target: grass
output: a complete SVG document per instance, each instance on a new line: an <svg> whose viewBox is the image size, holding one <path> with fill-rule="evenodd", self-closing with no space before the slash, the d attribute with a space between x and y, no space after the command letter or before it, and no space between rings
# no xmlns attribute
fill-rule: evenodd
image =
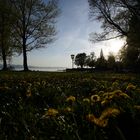
<svg viewBox="0 0 140 140"><path fill-rule="evenodd" d="M3 140L49 140L53 139L60 140L82 140L86 139L91 140L127 140L140 138L139 132L140 130L140 123L139 119L140 115L140 74L129 74L103 73L82 73L74 72L76 73L34 72L0 72L0 139Z"/></svg>

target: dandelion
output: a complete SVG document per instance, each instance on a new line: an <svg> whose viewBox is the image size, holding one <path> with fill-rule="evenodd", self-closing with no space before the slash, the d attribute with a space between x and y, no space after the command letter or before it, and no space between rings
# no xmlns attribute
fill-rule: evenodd
<svg viewBox="0 0 140 140"><path fill-rule="evenodd" d="M94 122L95 116L92 114L88 114L86 117L86 119L90 122Z"/></svg>
<svg viewBox="0 0 140 140"><path fill-rule="evenodd" d="M99 102L101 100L100 97L101 96L96 95L92 95L91 97L91 101L94 102Z"/></svg>
<svg viewBox="0 0 140 140"><path fill-rule="evenodd" d="M113 91L113 94L120 95L121 92L122 94L122 91L120 90L117 90Z"/></svg>
<svg viewBox="0 0 140 140"><path fill-rule="evenodd" d="M88 103L90 103L90 100L88 98L84 98L83 101L83 102Z"/></svg>
<svg viewBox="0 0 140 140"><path fill-rule="evenodd" d="M66 100L67 102L71 102L69 101L74 102L75 102L76 98L74 96L69 96Z"/></svg>
<svg viewBox="0 0 140 140"><path fill-rule="evenodd" d="M110 100L117 97L118 99L118 97L121 98L126 98L124 99L131 98L125 93L124 93L120 90L116 90L107 94L109 95L107 96L106 97Z"/></svg>
<svg viewBox="0 0 140 140"><path fill-rule="evenodd" d="M108 119L105 119L97 118L92 114L88 114L86 117L88 121L95 124L100 127L106 127L108 124Z"/></svg>
<svg viewBox="0 0 140 140"><path fill-rule="evenodd" d="M67 107L63 110L66 112L72 112L73 111L72 108L68 107Z"/></svg>
<svg viewBox="0 0 140 140"><path fill-rule="evenodd" d="M106 99L105 101L104 99L101 103L101 106L105 106L107 103Z"/></svg>
<svg viewBox="0 0 140 140"><path fill-rule="evenodd" d="M97 118L93 115L95 114L88 114L86 117L88 121L95 124L100 127L105 127L109 124L108 123L110 117L115 117L120 114L120 111L118 109L114 108L108 108L104 110L99 118Z"/></svg>
<svg viewBox="0 0 140 140"><path fill-rule="evenodd" d="M26 93L26 96L29 97L32 95L31 90L29 88Z"/></svg>
<svg viewBox="0 0 140 140"><path fill-rule="evenodd" d="M126 88L127 91L135 90L136 88L137 87L132 84L130 82Z"/></svg>
<svg viewBox="0 0 140 140"><path fill-rule="evenodd" d="M108 98L111 98L112 97L112 99L115 97L121 97L122 93L122 91L120 90L116 90L112 92L111 93L110 95L111 97Z"/></svg>
<svg viewBox="0 0 140 140"><path fill-rule="evenodd" d="M129 97L126 93L122 93L121 96L125 99L130 99L130 95Z"/></svg>
<svg viewBox="0 0 140 140"><path fill-rule="evenodd" d="M111 117L115 117L120 114L120 113L119 109L113 108L109 108L105 109L102 113L100 117L100 119L110 118Z"/></svg>
<svg viewBox="0 0 140 140"><path fill-rule="evenodd" d="M53 108L49 108L46 112L42 117L43 118L45 118L49 116L53 116L52 117L57 115L59 113L58 110L57 110Z"/></svg>

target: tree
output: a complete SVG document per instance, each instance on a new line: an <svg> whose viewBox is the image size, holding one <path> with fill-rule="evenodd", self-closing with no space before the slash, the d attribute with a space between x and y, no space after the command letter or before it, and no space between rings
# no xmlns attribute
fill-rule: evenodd
<svg viewBox="0 0 140 140"><path fill-rule="evenodd" d="M93 53L92 51L88 57L87 55L86 61L86 65L92 68L95 67L95 59L96 59L94 51Z"/></svg>
<svg viewBox="0 0 140 140"><path fill-rule="evenodd" d="M107 63L108 70L109 69L114 70L115 68L115 61L116 63L115 59L115 55L114 57L113 53L110 52L108 56Z"/></svg>
<svg viewBox="0 0 140 140"><path fill-rule="evenodd" d="M40 48L48 46L46 45L54 41L54 36L56 35L55 24L56 21L55 20L58 15L59 12L57 4L57 0L50 0L47 2L42 1L44 0L9 0L11 1L11 5L16 9L16 13L15 11L14 15L15 16L17 21L15 25L14 23L14 29L13 35L16 39L19 44L22 48L23 58L23 62L24 70L26 71L28 70L27 57L27 52L32 50ZM16 32L17 35L18 33L18 36L14 36Z"/></svg>
<svg viewBox="0 0 140 140"><path fill-rule="evenodd" d="M120 63L121 61L122 63L124 68L129 69L136 71L139 71L140 67L139 68L140 64L139 52L137 48L129 46L126 47L123 47L119 52Z"/></svg>
<svg viewBox="0 0 140 140"><path fill-rule="evenodd" d="M86 59L86 53L80 53L76 55L75 60L75 65L80 66L82 69L84 65L85 65Z"/></svg>
<svg viewBox="0 0 140 140"><path fill-rule="evenodd" d="M3 0L5 1L0 1L0 53L1 59L3 62L3 70L7 70L8 68L7 63L7 59L10 59L15 48L13 45L13 40L11 35L12 29L11 25L14 23L14 18L11 13L12 13L13 9L11 7L9 3L9 0Z"/></svg>
<svg viewBox="0 0 140 140"><path fill-rule="evenodd" d="M102 23L103 32L101 33L91 33L91 41L102 41L116 38L117 37L124 37L126 40L127 45L126 43L127 54L131 53L131 54L126 56L132 56L133 60L133 62L131 58L128 59L132 61L130 62L129 63L127 59L128 64L139 62L140 50L140 38L139 40L140 32L139 26L140 24L140 1L138 0L112 0L114 1L108 0L89 0L90 9L91 17L96 17L96 20L101 21ZM130 50L136 51L134 52L132 54L131 52ZM136 54L137 56L137 57L135 56Z"/></svg>
<svg viewBox="0 0 140 140"><path fill-rule="evenodd" d="M105 70L107 67L107 63L103 53L102 48L100 52L100 57L97 59L95 67L100 70Z"/></svg>
<svg viewBox="0 0 140 140"><path fill-rule="evenodd" d="M112 0L114 1L108 0L87 0L89 1L90 9L90 13L91 17L95 17L97 21L102 21L102 27L104 31L102 33L98 34L97 33L91 35L91 40L93 39L93 41L99 41L106 40L118 37L126 37L128 36L130 31L129 29L130 22L133 17L137 17L139 20L140 14L140 4L139 0L118 0ZM95 37L95 38L92 38L92 35ZM136 21L139 23L140 23L140 21Z"/></svg>

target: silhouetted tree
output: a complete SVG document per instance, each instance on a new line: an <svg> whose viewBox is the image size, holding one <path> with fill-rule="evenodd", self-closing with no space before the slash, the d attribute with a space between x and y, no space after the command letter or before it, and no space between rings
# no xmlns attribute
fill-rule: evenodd
<svg viewBox="0 0 140 140"><path fill-rule="evenodd" d="M100 70L105 70L107 67L107 62L104 56L102 49L101 48L100 57L97 59L95 67Z"/></svg>
<svg viewBox="0 0 140 140"><path fill-rule="evenodd" d="M115 70L115 68L116 62L115 64L116 60L115 62L115 55L114 57L113 53L110 52L108 56L107 63L107 68L113 70Z"/></svg>
<svg viewBox="0 0 140 140"><path fill-rule="evenodd" d="M11 59L11 57L16 48L15 47L13 38L11 33L13 29L12 26L12 25L15 21L13 16L12 14L13 10L10 5L9 0L3 0L5 1L0 1L0 55L1 59L3 62L3 68L1 69L6 70L8 69L7 63L7 59Z"/></svg>
<svg viewBox="0 0 140 140"><path fill-rule="evenodd" d="M82 69L83 67L86 63L86 57L87 59L86 54L87 53L80 53L76 55L75 60L75 65L80 66Z"/></svg>
<svg viewBox="0 0 140 140"><path fill-rule="evenodd" d="M98 21L102 22L103 33L91 33L91 41L102 41L112 39L118 37L124 37L126 40L126 55L125 59L127 59L125 63L130 67L133 68L138 67L139 63L140 49L140 37L139 39L140 33L140 27L139 29L140 21L140 1L138 0L112 0L114 1L106 0L89 0L90 10L91 17L95 17ZM133 51L132 53L130 52ZM130 64L135 64L133 65Z"/></svg>
<svg viewBox="0 0 140 140"><path fill-rule="evenodd" d="M96 62L95 58L96 59L94 51L93 53L92 51L88 57L87 55L86 61L86 65L92 68L95 67L95 60Z"/></svg>
<svg viewBox="0 0 140 140"><path fill-rule="evenodd" d="M130 22L133 17L137 17L139 19L140 15L140 4L139 0L133 0L135 1L129 0L112 0L114 1L106 0L87 0L89 1L90 9L90 13L91 17L95 17L97 21L102 21L102 25L101 27L105 30L100 34L95 34L93 39L91 36L91 40L98 41L107 40L111 38L122 37L128 37L130 30L129 29ZM139 20L136 22L140 23L140 21Z"/></svg>
<svg viewBox="0 0 140 140"><path fill-rule="evenodd" d="M16 18L16 24L14 24L14 30L13 34L14 36L14 32L18 34L19 35L15 37L20 45L18 46L22 46L23 60L24 71L28 70L27 57L27 51L31 51L31 50L40 48L45 47L54 40L54 37L56 34L55 26L54 25L56 21L55 20L58 15L59 12L57 4L57 0L49 0L45 2L46 1L40 0L9 0L11 1L11 5L16 9L15 15L14 15Z"/></svg>

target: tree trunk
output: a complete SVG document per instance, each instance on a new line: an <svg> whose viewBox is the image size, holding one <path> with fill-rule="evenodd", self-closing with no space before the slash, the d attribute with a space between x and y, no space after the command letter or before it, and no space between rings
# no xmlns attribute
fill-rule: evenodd
<svg viewBox="0 0 140 140"><path fill-rule="evenodd" d="M1 44L2 54L3 66L2 70L7 70L8 69L7 66L6 56L6 52L4 46L3 34L2 32L1 39Z"/></svg>
<svg viewBox="0 0 140 140"><path fill-rule="evenodd" d="M27 56L26 45L25 41L26 42L24 38L23 40L23 63L24 71L28 71L29 70L28 67L27 60Z"/></svg>
<svg viewBox="0 0 140 140"><path fill-rule="evenodd" d="M3 45L2 47L2 56L3 62L3 66L2 70L8 70L7 66L6 55Z"/></svg>

